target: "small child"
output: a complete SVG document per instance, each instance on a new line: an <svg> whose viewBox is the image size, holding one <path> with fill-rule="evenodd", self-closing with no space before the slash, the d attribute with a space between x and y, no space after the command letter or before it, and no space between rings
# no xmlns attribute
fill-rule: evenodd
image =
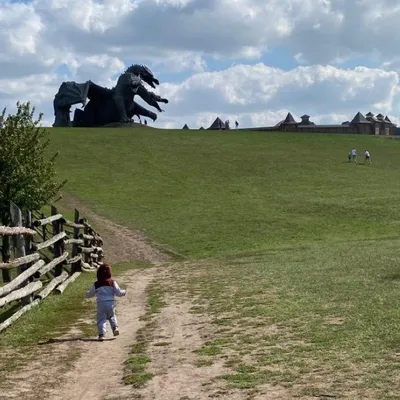
<svg viewBox="0 0 400 400"><path fill-rule="evenodd" d="M364 155L365 155L365 162L367 163L371 163L371 157L369 152L366 148Z"/></svg>
<svg viewBox="0 0 400 400"><path fill-rule="evenodd" d="M355 161L353 162L357 163L357 151L354 147L351 151L351 155L352 161Z"/></svg>
<svg viewBox="0 0 400 400"><path fill-rule="evenodd" d="M97 271L97 280L93 285L86 293L86 297L93 297L95 294L97 298L97 326L99 335L98 337L99 341L103 341L106 333L106 323L108 319L113 331L114 336L118 336L119 332L116 315L115 314L115 296L121 297L126 295L126 290L121 290L117 282L111 279L112 274L111 267L107 264L102 264Z"/></svg>

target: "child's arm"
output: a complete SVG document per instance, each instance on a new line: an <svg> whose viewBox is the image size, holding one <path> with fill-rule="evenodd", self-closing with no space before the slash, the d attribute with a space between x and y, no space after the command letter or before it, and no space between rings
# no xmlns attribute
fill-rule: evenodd
<svg viewBox="0 0 400 400"><path fill-rule="evenodd" d="M121 289L117 283L118 282L114 281L114 294L117 296L121 297L126 295L126 290Z"/></svg>
<svg viewBox="0 0 400 400"><path fill-rule="evenodd" d="M95 285L93 284L91 288L86 292L86 297L93 297L95 295L96 291Z"/></svg>

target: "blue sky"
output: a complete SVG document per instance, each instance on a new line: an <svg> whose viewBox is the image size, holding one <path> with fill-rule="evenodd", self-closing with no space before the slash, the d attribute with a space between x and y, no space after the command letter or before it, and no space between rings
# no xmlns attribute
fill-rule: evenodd
<svg viewBox="0 0 400 400"><path fill-rule="evenodd" d="M274 124L290 111L296 116L312 112L314 121L328 123L348 119L359 110L386 114L396 121L399 108L398 85L399 58L393 50L397 36L399 11L388 7L389 0L346 2L342 0L188 0L117 0L113 1L41 0L30 2L0 0L3 4L0 16L0 103L10 108L19 100L34 102L37 109L44 113L46 124L51 125L53 121L52 99L64 79L81 82L89 80L111 88L120 74L130 63L145 63L162 82L156 92L170 100L154 124L159 127L182 127L185 123L194 127L210 124L216 117L241 120L241 127Z"/></svg>

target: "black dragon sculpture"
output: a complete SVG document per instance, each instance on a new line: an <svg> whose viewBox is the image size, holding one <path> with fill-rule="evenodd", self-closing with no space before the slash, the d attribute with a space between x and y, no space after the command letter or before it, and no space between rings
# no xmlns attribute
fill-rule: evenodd
<svg viewBox="0 0 400 400"><path fill-rule="evenodd" d="M168 103L167 99L161 97L146 89L144 83L155 89L159 82L154 76L150 69L143 65L137 64L133 64L123 73L120 76L115 87L111 89L100 86L94 83L90 80L84 83L78 83L71 81L63 82L55 96L53 103L55 119L52 127L97 127L107 125L113 123L130 123L135 115L149 118L155 121L157 118L157 114L145 108L133 100L136 94L139 96L148 104L155 108L160 112L165 111L160 108L159 103ZM73 121L70 120L71 106L82 103L83 109L76 109L74 115Z"/></svg>

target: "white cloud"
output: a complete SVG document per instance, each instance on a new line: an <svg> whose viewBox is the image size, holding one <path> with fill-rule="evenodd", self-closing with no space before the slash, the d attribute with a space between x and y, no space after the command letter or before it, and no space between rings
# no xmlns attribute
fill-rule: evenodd
<svg viewBox="0 0 400 400"><path fill-rule="evenodd" d="M392 111L392 106L399 81L399 77L396 72L360 67L350 70L344 70L329 66L298 67L290 72L268 67L263 64L258 64L253 66L243 65L238 65L219 72L195 74L180 84L172 85L161 85L160 92L164 96L175 100L168 107L168 114L176 116L185 115L193 115L200 110L204 112L240 115L248 113L258 113L286 109L301 113L307 112L313 115L327 114L330 112L341 113L347 110L351 112L368 108L383 110L387 113Z"/></svg>
<svg viewBox="0 0 400 400"><path fill-rule="evenodd" d="M157 121L156 126L209 125L217 115L224 119L239 119L242 126L266 125L275 124L289 110L298 115L309 113L316 122L340 122L343 116L348 120L358 110L365 112L369 110L395 116L400 109L398 72L400 60L394 49L398 48L400 6L396 0L181 0L37 0L25 3L0 0L0 106L12 107L17 100L31 100L45 115L45 121L50 124L53 119L52 101L62 80L91 81L110 87L115 84L116 75L124 69L126 63L139 62L149 64L162 83L159 91L171 100ZM257 62L269 49L278 46L284 46L301 67L290 70L269 67L260 62L253 65L245 64ZM379 69L364 68L342 69L341 64L353 56L372 58L382 64ZM178 84L166 78L182 73ZM226 68L226 60L235 61L236 65ZM217 71L211 72L207 58ZM222 61L226 69L217 70Z"/></svg>

